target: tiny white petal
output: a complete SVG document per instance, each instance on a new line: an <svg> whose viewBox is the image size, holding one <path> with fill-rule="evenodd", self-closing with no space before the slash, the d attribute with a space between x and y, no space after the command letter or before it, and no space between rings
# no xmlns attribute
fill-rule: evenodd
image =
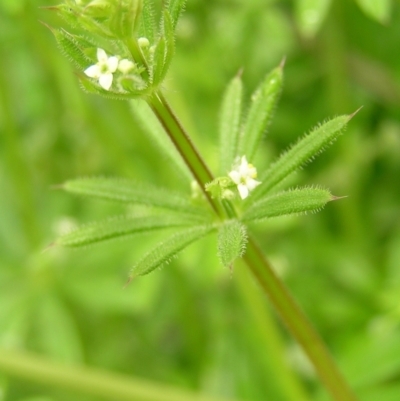
<svg viewBox="0 0 400 401"><path fill-rule="evenodd" d="M242 199L245 199L253 189L255 189L261 182L254 179L257 177L257 169L251 164L247 162L246 156L242 156L239 161L235 162L237 163L232 171L228 173L229 176L232 180L237 186L239 194Z"/></svg>
<svg viewBox="0 0 400 401"><path fill-rule="evenodd" d="M244 199L248 197L249 191L248 187L244 184L239 184L238 187L239 194L242 199Z"/></svg>
<svg viewBox="0 0 400 401"><path fill-rule="evenodd" d="M97 50L97 58L100 63L107 63L108 57L106 53L103 49L99 48Z"/></svg>
<svg viewBox="0 0 400 401"><path fill-rule="evenodd" d="M239 184L240 183L241 175L238 171L232 170L234 171L229 172L228 174L229 176L235 184Z"/></svg>
<svg viewBox="0 0 400 401"><path fill-rule="evenodd" d="M241 163L240 164L239 169L244 171L247 170L248 166L248 164L247 160L245 156L244 155L241 159Z"/></svg>
<svg viewBox="0 0 400 401"><path fill-rule="evenodd" d="M257 187L257 186L262 183L251 178L250 178L246 180L246 185L247 187L250 191Z"/></svg>
<svg viewBox="0 0 400 401"><path fill-rule="evenodd" d="M107 74L102 74L99 78L99 85L105 89L105 90L109 90L112 84L113 78L113 77L112 73L105 73Z"/></svg>
<svg viewBox="0 0 400 401"><path fill-rule="evenodd" d="M101 74L100 67L96 64L87 68L84 72L88 77L93 78L99 78Z"/></svg>
<svg viewBox="0 0 400 401"><path fill-rule="evenodd" d="M106 63L106 64L108 68L109 72L113 73L114 72L117 70L119 60L118 59L116 56L113 56L109 57Z"/></svg>

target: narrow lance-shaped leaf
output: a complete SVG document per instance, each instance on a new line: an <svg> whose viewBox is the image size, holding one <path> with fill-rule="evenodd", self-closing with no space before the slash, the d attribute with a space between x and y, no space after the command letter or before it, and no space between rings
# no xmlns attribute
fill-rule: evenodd
<svg viewBox="0 0 400 401"><path fill-rule="evenodd" d="M113 201L125 203L139 204L169 209L177 212L186 213L203 218L208 217L206 209L193 205L190 199L183 194L171 191L148 184L140 183L126 179L104 178L83 178L68 181L61 186L61 188L71 193Z"/></svg>
<svg viewBox="0 0 400 401"><path fill-rule="evenodd" d="M254 191L252 196L253 200L258 199L269 192L273 188L283 180L290 174L304 165L324 150L336 140L343 132L345 127L354 114L352 115L346 115L337 117L315 128L308 134L302 138L287 151L281 155L275 163L273 163L261 177L261 183Z"/></svg>
<svg viewBox="0 0 400 401"><path fill-rule="evenodd" d="M139 234L151 231L173 227L189 225L191 221L187 216L183 217L178 215L170 215L156 216L151 216L138 217L120 216L114 217L106 220L90 223L77 228L59 237L53 244L69 247L79 247L89 245L116 238L135 234Z"/></svg>
<svg viewBox="0 0 400 401"><path fill-rule="evenodd" d="M112 89L106 90L96 83L95 83L84 75L80 74L79 76L82 89L89 93L90 93L102 96L108 99L117 100L131 100L134 98L138 98L142 96L146 93L146 87L142 90L137 90L133 87L126 84L122 85L130 92L119 92Z"/></svg>
<svg viewBox="0 0 400 401"><path fill-rule="evenodd" d="M240 137L237 156L245 155L248 160L253 160L255 154L262 136L265 132L270 122L275 108L281 92L283 81L283 62L281 65L274 69L265 79L252 95L250 108L248 112L243 130Z"/></svg>
<svg viewBox="0 0 400 401"><path fill-rule="evenodd" d="M85 52L88 48L94 48L95 46L87 41L87 40L78 36L69 33L63 29L52 30L52 31L59 46L63 54L80 69L83 70L92 64L92 61Z"/></svg>
<svg viewBox="0 0 400 401"><path fill-rule="evenodd" d="M138 30L138 25L142 11L143 6L141 0L131 0L128 2L116 2L113 6L109 11L109 17L108 26L111 32L112 32L120 39L132 37L133 33Z"/></svg>
<svg viewBox="0 0 400 401"><path fill-rule="evenodd" d="M226 267L232 267L233 262L238 258L242 257L244 253L246 248L247 238L247 234L245 226L236 220L229 220L222 225L219 230L218 235L218 257L222 264Z"/></svg>
<svg viewBox="0 0 400 401"><path fill-rule="evenodd" d="M139 30L140 37L146 37L150 43L153 43L155 38L155 32L156 28L154 12L154 5L152 1L144 1L143 4L141 23Z"/></svg>
<svg viewBox="0 0 400 401"><path fill-rule="evenodd" d="M175 30L179 18L185 6L186 0L169 0L168 5L168 9L171 16L172 24Z"/></svg>
<svg viewBox="0 0 400 401"><path fill-rule="evenodd" d="M324 20L328 11L331 1L332 0L297 0L296 3L296 14L295 12L298 27L299 27L301 33L306 37L310 37L314 36L320 27Z"/></svg>
<svg viewBox="0 0 400 401"><path fill-rule="evenodd" d="M151 80L153 85L156 86L161 82L161 76L163 69L165 57L165 52L166 44L165 39L162 35L159 39L155 48L154 53L152 58L151 73Z"/></svg>
<svg viewBox="0 0 400 401"><path fill-rule="evenodd" d="M316 212L323 208L327 202L336 199L328 190L320 188L305 187L286 191L275 194L254 203L244 212L243 219L245 221L251 221L292 214L299 214L309 212Z"/></svg>
<svg viewBox="0 0 400 401"><path fill-rule="evenodd" d="M165 55L162 69L160 73L160 82L164 79L167 73L175 52L175 41L174 30L171 17L168 11L164 10L163 20L162 23L163 35L165 39L166 46L165 47Z"/></svg>
<svg viewBox="0 0 400 401"><path fill-rule="evenodd" d="M243 87L241 77L239 72L232 80L225 91L221 107L220 114L219 134L220 142L219 146L220 152L220 170L221 174L226 174L231 169L237 153L238 142L242 108L242 97Z"/></svg>
<svg viewBox="0 0 400 401"><path fill-rule="evenodd" d="M132 111L133 116L137 123L142 129L148 138L150 138L152 143L159 148L162 153L169 159L165 161L175 167L177 171L181 172L186 178L193 179L193 178L188 168L169 137L166 135L164 129L146 102L140 99L131 101Z"/></svg>
<svg viewBox="0 0 400 401"><path fill-rule="evenodd" d="M132 269L130 275L130 280L137 276L147 274L166 263L167 263L181 251L196 240L198 240L215 229L215 226L211 225L201 225L178 231L167 239L159 244L151 251L146 254Z"/></svg>

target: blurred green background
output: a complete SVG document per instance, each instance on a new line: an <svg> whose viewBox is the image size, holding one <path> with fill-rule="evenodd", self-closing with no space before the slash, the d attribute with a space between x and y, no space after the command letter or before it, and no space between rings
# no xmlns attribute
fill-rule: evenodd
<svg viewBox="0 0 400 401"><path fill-rule="evenodd" d="M212 396L240 400L298 401L293 394L307 394L306 400L327 399L306 360L239 262L232 273L222 268L217 262L215 236L198 242L163 269L123 287L130 267L159 238L155 235L113 242L77 251L54 249L41 252L57 235L73 225L99 219L124 208L111 204L76 198L50 188L70 178L97 175L133 177L176 189L188 185L173 169L132 116L128 103L106 100L81 92L72 65L61 55L50 31L38 22L60 25L53 12L38 7L55 3L47 0L0 0L0 401L94 400L98 397L19 378L19 374L8 374L1 361L2 349L31 352L47 361L100 369L150 381L155 388L162 383ZM265 74L286 56L285 87L272 125L255 162L260 170L299 136L324 119L365 106L351 122L345 135L331 148L295 177L295 184L318 184L331 188L334 195L349 197L329 205L318 215L272 220L254 228L266 254L317 328L362 401L399 401L400 389L400 2L337 0L328 1L250 0L189 0L178 30L177 53L166 83L166 94L211 167L217 168L218 109L226 83L242 68L248 96ZM310 16L306 3L326 4ZM286 374L291 384L281 379Z"/></svg>

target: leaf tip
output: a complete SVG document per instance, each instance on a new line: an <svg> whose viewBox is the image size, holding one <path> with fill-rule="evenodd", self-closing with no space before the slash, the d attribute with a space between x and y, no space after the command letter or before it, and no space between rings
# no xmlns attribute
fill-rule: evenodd
<svg viewBox="0 0 400 401"><path fill-rule="evenodd" d="M123 287L123 289L126 289L128 286L133 280L136 276L132 274L130 274L126 282Z"/></svg>
<svg viewBox="0 0 400 401"><path fill-rule="evenodd" d="M38 8L40 9L54 11L59 11L61 7L53 5L51 6L39 6ZM39 22L41 22L40 20Z"/></svg>
<svg viewBox="0 0 400 401"><path fill-rule="evenodd" d="M359 107L356 111L349 115L348 116L348 121L352 119L364 106L360 106L362 107Z"/></svg>
<svg viewBox="0 0 400 401"><path fill-rule="evenodd" d="M238 71L235 76L237 78L241 78L243 74L244 69L242 66Z"/></svg>
<svg viewBox="0 0 400 401"><path fill-rule="evenodd" d="M43 254L49 250L50 249L56 246L56 241L53 241L53 242L47 245L41 252Z"/></svg>
<svg viewBox="0 0 400 401"><path fill-rule="evenodd" d="M38 21L38 22L47 28L55 35L56 29L55 29L43 21L39 20Z"/></svg>
<svg viewBox="0 0 400 401"><path fill-rule="evenodd" d="M58 190L65 189L65 184L54 184L50 186L50 189L54 190Z"/></svg>
<svg viewBox="0 0 400 401"><path fill-rule="evenodd" d="M278 67L278 69L279 67L282 71L283 69L284 68L286 63L286 58L288 57L284 56L281 61Z"/></svg>
<svg viewBox="0 0 400 401"><path fill-rule="evenodd" d="M330 201L333 201L343 199L348 197L347 195L343 196L339 196L331 195L331 197Z"/></svg>

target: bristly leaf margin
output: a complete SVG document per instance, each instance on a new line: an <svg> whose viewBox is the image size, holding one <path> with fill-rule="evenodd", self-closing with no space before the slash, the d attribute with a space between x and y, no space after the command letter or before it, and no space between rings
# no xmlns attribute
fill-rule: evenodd
<svg viewBox="0 0 400 401"><path fill-rule="evenodd" d="M271 121L275 109L283 86L283 72L284 60L280 65L269 73L257 88L251 97L251 103L245 119L244 126L241 132L239 140L237 157L246 156L249 161L253 160L261 139Z"/></svg>
<svg viewBox="0 0 400 401"><path fill-rule="evenodd" d="M243 86L241 78L241 70L232 80L231 80L226 89L223 98L220 111L219 132L219 137L220 141L219 145L220 155L220 173L225 174L230 170L237 154L237 150L240 128L242 109L242 98Z"/></svg>
<svg viewBox="0 0 400 401"><path fill-rule="evenodd" d="M331 195L330 191L326 189L318 187L301 187L299 188L291 189L274 194L252 204L249 208L245 210L242 219L247 222L263 220L269 218L294 214L303 214L309 212L314 213L320 211L328 202L338 198Z"/></svg>
<svg viewBox="0 0 400 401"><path fill-rule="evenodd" d="M242 257L245 251L247 242L247 234L246 227L242 223L235 219L233 219L225 222L221 225L218 231L218 238L217 247L219 260L224 267L232 268L234 261L239 258Z"/></svg>
<svg viewBox="0 0 400 401"><path fill-rule="evenodd" d="M285 152L281 154L277 160L267 169L260 179L261 183L254 191L252 195L252 201L258 200L267 194L277 185L286 178L293 172L297 170L315 158L318 154L322 152L334 142L343 132L349 120L353 117L355 113L351 115L344 115L331 119L324 123L315 127L310 133L301 138Z"/></svg>
<svg viewBox="0 0 400 401"><path fill-rule="evenodd" d="M190 225L194 223L186 215L182 216L174 214L164 214L162 215L136 216L114 216L105 220L93 222L80 226L58 237L52 245L57 245L76 248L91 245L118 238L131 236L135 234L141 234L152 231Z"/></svg>
<svg viewBox="0 0 400 401"><path fill-rule="evenodd" d="M195 205L188 195L149 184L123 178L90 177L86 178L75 179L67 181L63 184L55 187L77 195L85 196L117 202L123 203L138 204L166 209L185 214L196 216L202 220L209 219L210 215L205 208Z"/></svg>
<svg viewBox="0 0 400 401"><path fill-rule="evenodd" d="M167 263L181 251L194 242L198 240L216 229L215 225L206 224L208 225L200 225L178 231L160 243L156 245L156 247L145 255L131 270L129 281L131 281L134 277L147 274Z"/></svg>
<svg viewBox="0 0 400 401"><path fill-rule="evenodd" d="M174 29L175 30L180 16L184 9L185 8L186 0L169 0L168 3L168 10L171 16L172 25Z"/></svg>

